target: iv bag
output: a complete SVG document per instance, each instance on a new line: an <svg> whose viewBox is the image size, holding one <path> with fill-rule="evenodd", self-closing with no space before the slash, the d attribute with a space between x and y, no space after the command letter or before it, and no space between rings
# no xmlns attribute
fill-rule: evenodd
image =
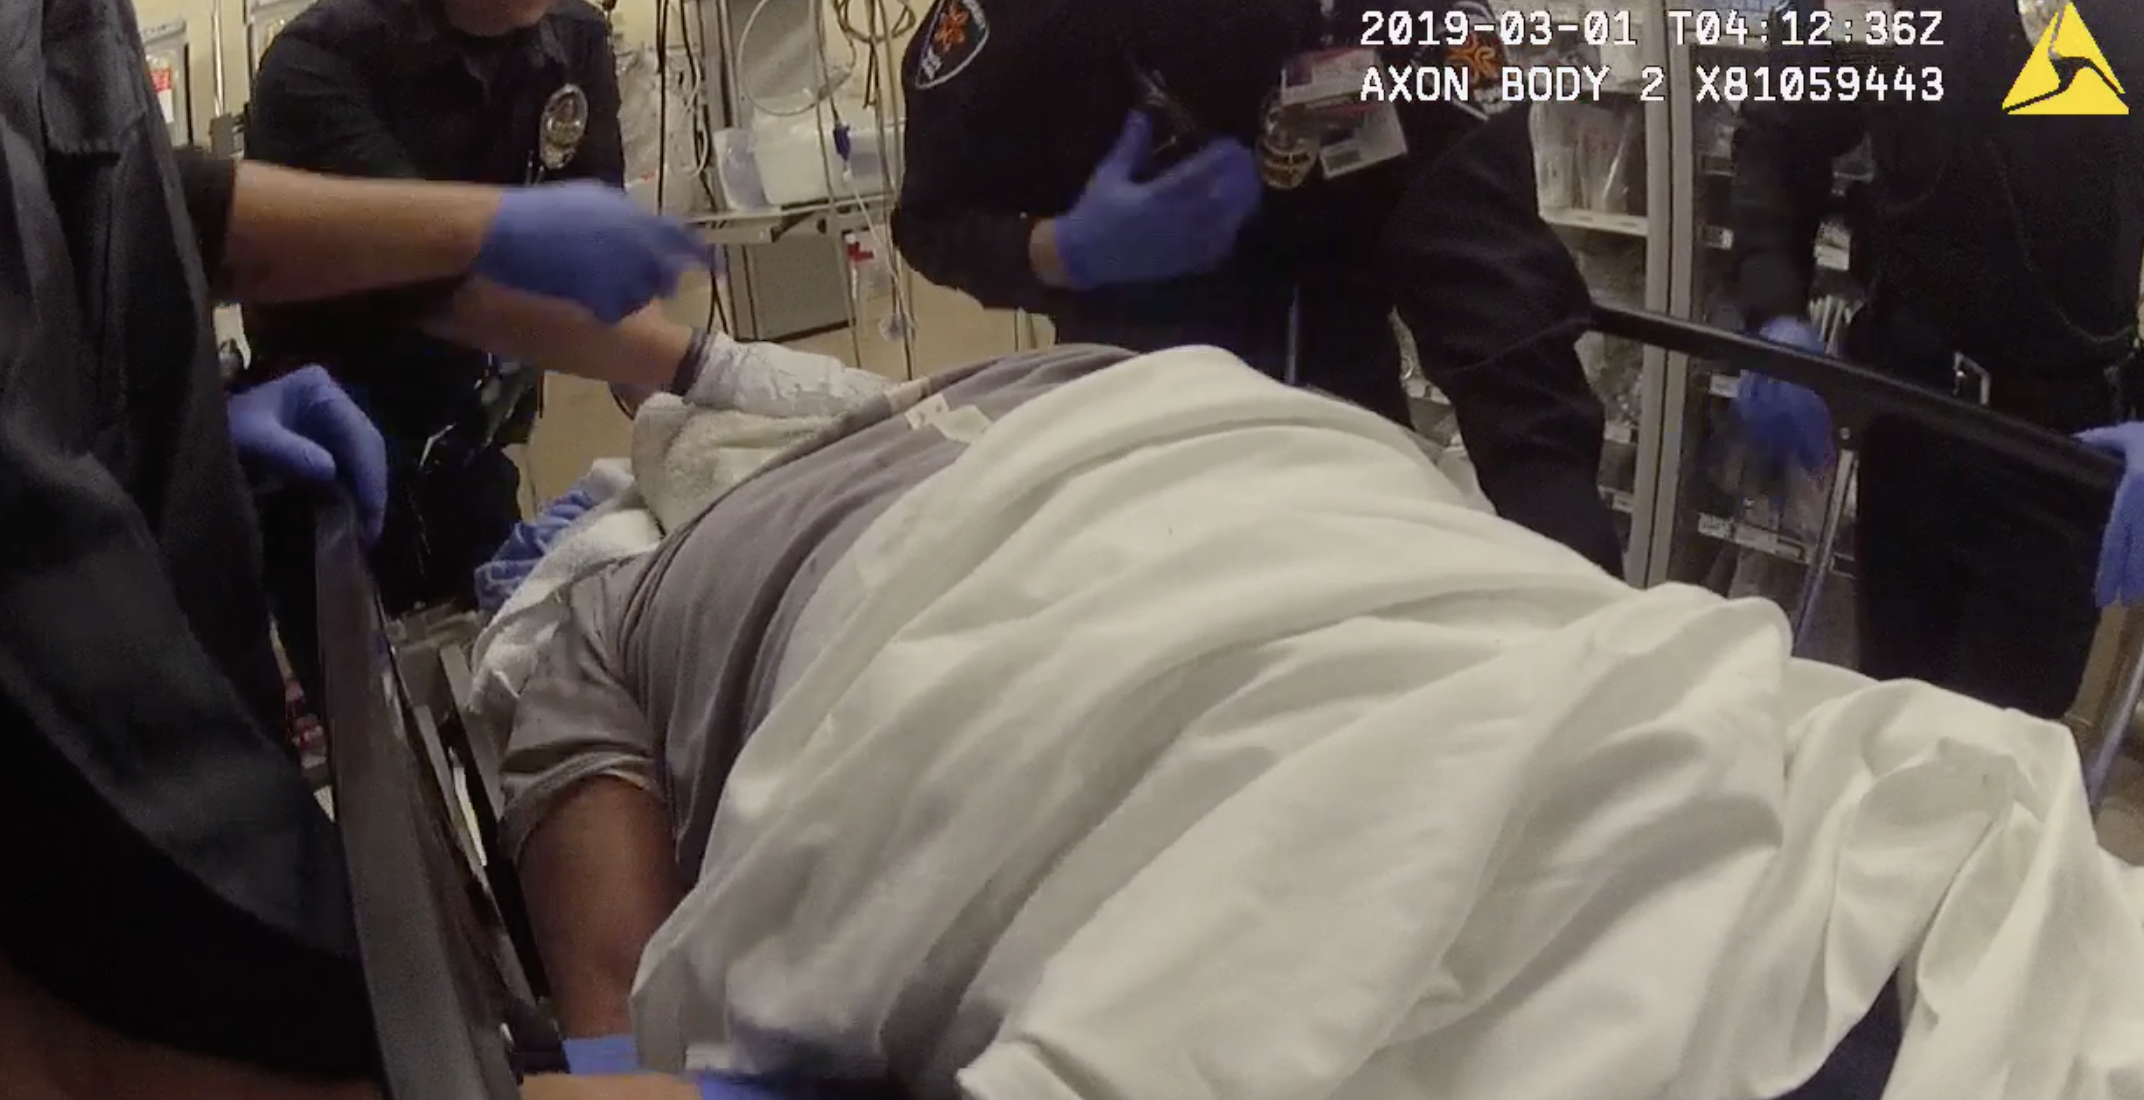
<svg viewBox="0 0 2144 1100"><path fill-rule="evenodd" d="M651 47L618 53L619 119L628 191L652 208L659 180L664 213L683 215L706 211L709 207L699 173L704 166L695 139L695 125L704 100L688 54L683 49L671 49L666 73L657 73L657 55Z"/></svg>

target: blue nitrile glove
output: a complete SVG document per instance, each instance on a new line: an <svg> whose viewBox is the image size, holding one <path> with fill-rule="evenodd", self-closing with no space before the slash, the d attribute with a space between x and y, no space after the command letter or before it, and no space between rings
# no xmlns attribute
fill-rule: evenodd
<svg viewBox="0 0 2144 1100"><path fill-rule="evenodd" d="M641 210L623 191L594 182L576 181L508 190L489 227L472 271L479 276L517 291L578 303L606 323L615 323L656 300L672 296L686 271L711 267L711 251L693 229L678 221Z"/></svg>
<svg viewBox="0 0 2144 1100"><path fill-rule="evenodd" d="M2144 422L2133 421L2081 432L2076 438L2094 449L2123 459L2124 471L2104 533L2096 585L2097 601L2102 608L2144 602Z"/></svg>
<svg viewBox="0 0 2144 1100"><path fill-rule="evenodd" d="M556 499L532 519L518 523L490 560L478 567L474 574L474 585L479 609L488 614L494 613L510 599L558 537L593 506L594 502L585 490L576 489Z"/></svg>
<svg viewBox="0 0 2144 1100"><path fill-rule="evenodd" d="M379 538L389 492L385 440L363 412L322 366L310 365L230 397L227 407L232 442L243 463L258 473L320 487L342 481L352 495L368 540Z"/></svg>
<svg viewBox="0 0 2144 1100"><path fill-rule="evenodd" d="M1734 402L1735 410L1753 444L1763 453L1809 472L1825 467L1833 457L1834 438L1828 410L1821 398L1806 388L1751 371L1742 372ZM1776 344L1818 354L1828 353L1828 345L1814 327L1800 318L1778 317L1763 325L1757 336Z"/></svg>
<svg viewBox="0 0 2144 1100"><path fill-rule="evenodd" d="M829 1088L806 1083L776 1081L702 1072L692 1075L703 1100L811 1100L816 1097L836 1096L853 1097L860 1095L854 1088ZM900 1094L891 1088L885 1091L889 1100L895 1100Z"/></svg>
<svg viewBox="0 0 2144 1100"><path fill-rule="evenodd" d="M629 1033L589 1038L568 1038L563 1041L563 1051L571 1074L578 1076L628 1075L640 1072L635 1035Z"/></svg>
<svg viewBox="0 0 2144 1100"><path fill-rule="evenodd" d="M1136 109L1073 207L1053 223L1056 242L1070 289L1084 290L1107 285L1156 281L1212 270L1225 262L1243 225L1257 211L1263 191L1254 154L1232 139L1217 139L1148 183L1133 180L1149 154L1151 122Z"/></svg>

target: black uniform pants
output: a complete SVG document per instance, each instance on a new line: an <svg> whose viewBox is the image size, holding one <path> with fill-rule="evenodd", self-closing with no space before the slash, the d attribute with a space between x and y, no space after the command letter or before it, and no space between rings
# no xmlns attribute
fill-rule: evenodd
<svg viewBox="0 0 2144 1100"><path fill-rule="evenodd" d="M387 615L395 617L425 606L475 607L473 574L509 536L521 518L518 469L501 448L488 448L453 457L429 470L419 469L420 444L390 439L390 499L382 536L369 558ZM313 572L313 499L287 493L261 503L268 578L279 635L300 684L316 705L321 693Z"/></svg>
<svg viewBox="0 0 2144 1100"><path fill-rule="evenodd" d="M2049 719L2061 719L2076 695L2099 619L2093 596L2099 548L2110 505L2108 496L2038 473L1950 438L1898 420L1870 424L1861 441L1857 493L1857 607L1861 671L1881 679L1912 678ZM1991 408L2065 434L2108 423L2115 418L2114 386L2096 371L2082 371L2061 381L1995 376L1988 391ZM1878 346L1865 360L1950 390L1946 361L1940 379L1930 377L1936 364L1924 357L1890 357Z"/></svg>

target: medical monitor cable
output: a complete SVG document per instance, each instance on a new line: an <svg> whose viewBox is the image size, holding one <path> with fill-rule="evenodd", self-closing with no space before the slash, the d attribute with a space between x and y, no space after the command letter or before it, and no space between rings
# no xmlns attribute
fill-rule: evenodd
<svg viewBox="0 0 2144 1100"><path fill-rule="evenodd" d="M842 66L831 66L826 62L824 46L826 41L824 11L814 3L811 22L820 42L817 69L820 75L819 86L809 91L803 105L779 110L770 107L754 92L741 65L737 65L737 89L740 95L756 113L772 118L791 118L813 112L819 105L830 100L836 91L850 78L861 55L857 42L844 33L841 40L849 47L849 63ZM746 55L748 44L760 18L778 0L758 0L742 24L736 37L735 52L739 59Z"/></svg>

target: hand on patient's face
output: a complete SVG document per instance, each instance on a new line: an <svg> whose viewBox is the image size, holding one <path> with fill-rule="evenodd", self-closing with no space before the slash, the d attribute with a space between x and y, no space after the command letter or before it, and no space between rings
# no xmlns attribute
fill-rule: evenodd
<svg viewBox="0 0 2144 1100"><path fill-rule="evenodd" d="M675 1077L656 1074L640 1074L625 1076L580 1076L551 1074L528 1077L522 1084L521 1100L699 1100L700 1092L694 1084Z"/></svg>

